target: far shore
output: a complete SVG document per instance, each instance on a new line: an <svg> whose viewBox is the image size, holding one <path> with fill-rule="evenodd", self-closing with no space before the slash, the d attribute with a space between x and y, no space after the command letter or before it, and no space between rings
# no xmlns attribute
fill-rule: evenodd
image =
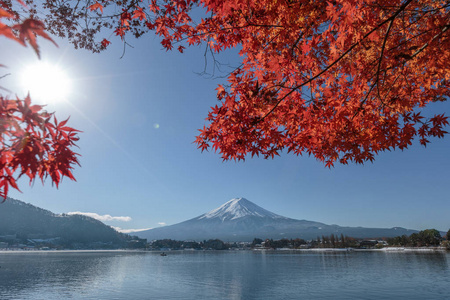
<svg viewBox="0 0 450 300"><path fill-rule="evenodd" d="M43 250L39 249L35 250L29 249L23 250L25 249L0 249L0 253L67 253L74 252L81 253L83 252L87 253L92 252L149 252L148 250L144 250L124 249L82 249L78 250L74 249L67 249L59 250L53 249Z"/></svg>
<svg viewBox="0 0 450 300"><path fill-rule="evenodd" d="M380 249L372 248L368 249L356 248L319 248L297 249L286 248L268 249L252 249L255 251L288 251L311 252L444 252L449 251L444 247L385 247Z"/></svg>
<svg viewBox="0 0 450 300"><path fill-rule="evenodd" d="M385 247L380 249L370 248L372 249L350 248L318 248L298 249L286 248L268 249L264 248L244 249L214 250L199 250L193 251L189 249L187 250L165 250L164 252L185 252L208 251L222 252L237 251L276 252L341 252L380 252L411 253L413 252L418 253L441 252L449 252L445 247ZM109 253L120 252L163 252L162 250L137 250L131 249L92 249L76 250L72 249L58 250L54 249L44 250L34 250L26 249L28 250L16 249L0 249L0 253L72 253L70 252L78 253L101 252Z"/></svg>

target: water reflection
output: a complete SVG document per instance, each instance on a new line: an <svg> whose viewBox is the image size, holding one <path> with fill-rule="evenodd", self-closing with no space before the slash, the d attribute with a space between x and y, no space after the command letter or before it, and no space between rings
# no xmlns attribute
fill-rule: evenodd
<svg viewBox="0 0 450 300"><path fill-rule="evenodd" d="M445 293L450 282L449 254L445 253L420 254L412 253L372 253L253 252L209 252L205 251L185 252L172 252L166 257L160 257L158 253L120 252L101 252L81 253L77 252L17 253L0 253L0 299L158 299L367 299L391 298L416 299L445 299Z"/></svg>
<svg viewBox="0 0 450 300"><path fill-rule="evenodd" d="M53 289L52 293L67 295L76 292L82 294L87 293L91 290L101 287L103 282L101 280L105 274L121 274L116 267L118 262L122 259L116 260L124 255L109 253L104 253L48 252L22 253L4 253L0 254L0 299L21 299L20 295L26 295L31 291L38 297L45 298L45 295L50 287Z"/></svg>

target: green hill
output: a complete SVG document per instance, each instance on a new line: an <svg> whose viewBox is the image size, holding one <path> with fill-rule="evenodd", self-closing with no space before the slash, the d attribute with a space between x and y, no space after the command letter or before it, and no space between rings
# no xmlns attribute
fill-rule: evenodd
<svg viewBox="0 0 450 300"><path fill-rule="evenodd" d="M10 244L14 243L31 244L43 243L47 242L65 248L120 248L126 246L131 237L118 232L112 228L97 220L83 215L77 215L55 214L49 211L18 200L7 198L5 202L0 205L0 241L6 242Z"/></svg>

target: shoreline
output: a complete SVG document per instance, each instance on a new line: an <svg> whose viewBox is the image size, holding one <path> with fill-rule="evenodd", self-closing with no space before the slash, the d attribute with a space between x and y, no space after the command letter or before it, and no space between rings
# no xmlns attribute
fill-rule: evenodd
<svg viewBox="0 0 450 300"><path fill-rule="evenodd" d="M100 252L106 252L104 253L113 252L149 252L151 251L144 250L122 249L82 249L78 250L74 249L56 250L57 249L41 250L34 250L26 249L28 250L16 249L0 249L0 253L67 253L74 252L79 253Z"/></svg>
<svg viewBox="0 0 450 300"><path fill-rule="evenodd" d="M253 249L244 249L239 251L269 252L299 252L338 253L361 252L374 252L397 253L412 253L414 252L419 253L450 252L444 247L420 247L416 248L412 247L384 247L386 248L374 249L342 248L320 248L298 249L283 248L271 249L265 249L261 248ZM123 249L83 249L77 250L73 249L59 250L52 249L46 250L34 250L26 249L28 250L14 249L0 249L0 253L21 253L19 254L28 253L102 253L126 253L124 252L133 253L158 253L163 251L161 250L145 250ZM198 250L194 251L190 250L170 250L165 252L170 252L174 251L179 252L199 252L203 251L226 252L233 252L237 250L230 249L228 250Z"/></svg>
<svg viewBox="0 0 450 300"><path fill-rule="evenodd" d="M447 252L448 250L444 247L416 247L418 248L412 247L384 247L386 248L374 249L369 249L347 248L321 248L299 249L280 248L276 249L251 249L254 251L284 251L307 252Z"/></svg>

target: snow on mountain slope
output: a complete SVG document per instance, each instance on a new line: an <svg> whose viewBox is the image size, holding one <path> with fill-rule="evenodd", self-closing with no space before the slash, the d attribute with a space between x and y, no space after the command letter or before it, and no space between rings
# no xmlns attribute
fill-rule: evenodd
<svg viewBox="0 0 450 300"><path fill-rule="evenodd" d="M382 228L342 227L335 225L328 225L323 223L305 220L292 219L276 214L264 209L250 201L244 198L236 198L227 202L221 206L209 212L194 218L175 224L139 232L136 233L137 236L151 240L163 239L186 240L194 240L199 241L211 239L220 239L224 241L252 241L255 237L279 239L284 238L301 238L307 240L313 239L323 235L345 235L358 238L365 237L388 237L406 234L408 235L414 232L406 229L397 230Z"/></svg>
<svg viewBox="0 0 450 300"><path fill-rule="evenodd" d="M217 218L223 221L232 220L238 219L247 216L255 216L264 218L283 219L287 219L287 218L276 214L266 210L244 198L234 198L221 206L211 211L196 218L197 220L206 219L210 219Z"/></svg>

